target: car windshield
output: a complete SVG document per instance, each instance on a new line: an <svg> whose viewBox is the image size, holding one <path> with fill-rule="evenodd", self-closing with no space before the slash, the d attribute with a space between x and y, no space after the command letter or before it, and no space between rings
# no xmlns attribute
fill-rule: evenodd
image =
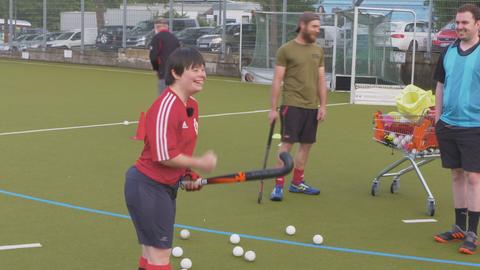
<svg viewBox="0 0 480 270"><path fill-rule="evenodd" d="M27 41L30 41L37 37L37 35L32 35L27 37L23 40Z"/></svg>
<svg viewBox="0 0 480 270"><path fill-rule="evenodd" d="M240 32L240 25L227 25L226 32L226 34L233 35Z"/></svg>
<svg viewBox="0 0 480 270"><path fill-rule="evenodd" d="M176 33L176 36L181 38L182 37L187 37L191 35L195 32L195 29L187 28L185 29L180 31Z"/></svg>
<svg viewBox="0 0 480 270"><path fill-rule="evenodd" d="M43 40L44 35L40 35L36 37L32 40L36 41L40 41Z"/></svg>
<svg viewBox="0 0 480 270"><path fill-rule="evenodd" d="M141 21L143 22L139 22L130 32L130 33L136 35L134 34L139 34L151 31L153 28L153 23L149 21Z"/></svg>
<svg viewBox="0 0 480 270"><path fill-rule="evenodd" d="M398 23L387 22L379 25L376 29L377 35L378 33L389 32L398 32L401 25Z"/></svg>
<svg viewBox="0 0 480 270"><path fill-rule="evenodd" d="M63 34L64 33L59 32L57 33L52 33L48 34L47 38L48 38L49 41L54 40L58 39L56 38Z"/></svg>
<svg viewBox="0 0 480 270"><path fill-rule="evenodd" d="M210 34L214 29L215 28L208 27L206 28L204 28L199 31L203 34Z"/></svg>
<svg viewBox="0 0 480 270"><path fill-rule="evenodd" d="M15 41L21 41L25 39L25 38L29 36L27 35L20 35L22 36L18 36L18 37L13 40Z"/></svg>
<svg viewBox="0 0 480 270"><path fill-rule="evenodd" d="M66 40L70 38L74 33L72 32L68 32L64 33L58 36L56 40Z"/></svg>
<svg viewBox="0 0 480 270"><path fill-rule="evenodd" d="M217 26L212 32L212 34L222 34L222 30L223 28L221 26Z"/></svg>
<svg viewBox="0 0 480 270"><path fill-rule="evenodd" d="M389 30L392 32L397 32L401 30L401 24L399 23L391 23L389 27L391 28Z"/></svg>

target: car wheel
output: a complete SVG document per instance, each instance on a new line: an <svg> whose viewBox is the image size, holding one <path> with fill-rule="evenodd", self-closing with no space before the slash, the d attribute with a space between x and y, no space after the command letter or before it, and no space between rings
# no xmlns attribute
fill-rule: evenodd
<svg viewBox="0 0 480 270"><path fill-rule="evenodd" d="M107 38L106 34L102 34L100 37L100 41L102 44L106 44L108 40L108 36Z"/></svg>

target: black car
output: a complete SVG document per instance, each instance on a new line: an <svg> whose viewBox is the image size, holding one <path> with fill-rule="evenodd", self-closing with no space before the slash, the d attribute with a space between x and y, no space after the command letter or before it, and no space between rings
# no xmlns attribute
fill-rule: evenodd
<svg viewBox="0 0 480 270"><path fill-rule="evenodd" d="M201 36L197 40L197 45L198 49L203 50L214 52L221 52L222 36L222 26L216 27L211 34ZM240 41L240 24L227 24L225 32L225 45L226 53L229 54L235 53L239 51ZM256 24L242 24L242 47L243 53L252 53L255 47L256 37Z"/></svg>
<svg viewBox="0 0 480 270"><path fill-rule="evenodd" d="M127 47L144 48L148 48L152 39L155 35L154 26L154 20L147 20L145 21L140 21L132 30L128 32L127 37ZM173 18L173 28L172 33L175 33L189 27L197 27L199 22L195 19L185 18Z"/></svg>
<svg viewBox="0 0 480 270"><path fill-rule="evenodd" d="M256 38L256 24L242 24L242 47L243 53L252 53L255 48ZM226 36L226 48L227 54L237 52L239 51L240 41L240 24L236 24L227 31Z"/></svg>
<svg viewBox="0 0 480 270"><path fill-rule="evenodd" d="M175 34L183 46L196 46L196 42L199 37L204 35L209 34L213 31L214 27L188 27L190 28L186 28L181 31L175 33Z"/></svg>
<svg viewBox="0 0 480 270"><path fill-rule="evenodd" d="M106 26L101 28L97 36L96 43L97 48L104 51L115 51L122 47L123 27L122 25L113 25L111 26ZM130 26L126 26L128 32L130 30L134 27Z"/></svg>

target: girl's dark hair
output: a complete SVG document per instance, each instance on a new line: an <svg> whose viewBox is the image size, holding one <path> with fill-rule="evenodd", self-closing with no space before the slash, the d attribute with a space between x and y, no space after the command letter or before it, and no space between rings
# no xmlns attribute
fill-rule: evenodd
<svg viewBox="0 0 480 270"><path fill-rule="evenodd" d="M175 50L169 57L166 64L165 75L165 82L167 86L171 85L176 81L172 73L174 71L177 75L181 76L186 69L190 69L193 67L205 66L205 62L201 54L195 49L191 47L182 47Z"/></svg>
<svg viewBox="0 0 480 270"><path fill-rule="evenodd" d="M475 20L476 21L480 20L480 8L473 4L464 4L466 5L462 5L459 9L458 7L457 12L458 13L470 12Z"/></svg>

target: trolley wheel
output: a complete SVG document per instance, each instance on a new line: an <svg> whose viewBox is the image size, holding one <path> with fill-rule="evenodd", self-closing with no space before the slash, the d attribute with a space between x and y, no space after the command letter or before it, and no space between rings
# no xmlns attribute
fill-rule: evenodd
<svg viewBox="0 0 480 270"><path fill-rule="evenodd" d="M380 184L378 180L374 180L371 187L371 194L372 196L376 196L378 193L378 189Z"/></svg>
<svg viewBox="0 0 480 270"><path fill-rule="evenodd" d="M390 187L390 192L393 194L397 193L400 187L400 183L399 178L394 178L392 183Z"/></svg>
<svg viewBox="0 0 480 270"><path fill-rule="evenodd" d="M428 199L427 202L427 212L429 216L434 216L435 212L435 200L433 199Z"/></svg>

